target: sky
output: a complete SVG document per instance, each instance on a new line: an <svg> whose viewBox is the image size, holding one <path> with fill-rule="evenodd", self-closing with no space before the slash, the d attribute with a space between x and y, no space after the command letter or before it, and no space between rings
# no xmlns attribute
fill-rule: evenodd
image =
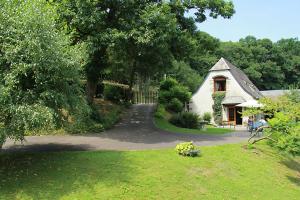
<svg viewBox="0 0 300 200"><path fill-rule="evenodd" d="M229 19L224 19L221 17L214 19L209 17L206 21L197 25L199 30L206 32L213 36L218 38L222 41L236 41L249 35L255 36L257 38L268 38L275 42L276 41L282 38L300 38L300 0L233 0L233 5L234 3L236 13Z"/></svg>

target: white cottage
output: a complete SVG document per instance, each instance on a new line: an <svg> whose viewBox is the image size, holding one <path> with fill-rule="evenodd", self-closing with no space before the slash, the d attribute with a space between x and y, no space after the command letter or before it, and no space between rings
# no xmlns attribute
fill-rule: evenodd
<svg viewBox="0 0 300 200"><path fill-rule="evenodd" d="M248 119L244 118L244 120L241 115L242 107L238 107L237 105L245 102L256 100L264 96L262 94L258 89L248 78L245 73L225 59L221 58L209 71L209 73L205 79L203 83L198 90L192 97L191 102L189 106L190 111L198 114L201 116L206 112L213 113L213 106L214 102L212 96L214 92L219 91L225 91L225 97L222 102L222 106L223 108L222 113L223 117L223 121L231 122L237 125L241 125Z"/></svg>

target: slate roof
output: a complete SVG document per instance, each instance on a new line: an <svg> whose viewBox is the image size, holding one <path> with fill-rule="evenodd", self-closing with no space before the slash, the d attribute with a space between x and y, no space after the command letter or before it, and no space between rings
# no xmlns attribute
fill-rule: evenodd
<svg viewBox="0 0 300 200"><path fill-rule="evenodd" d="M256 86L252 83L244 72L235 66L225 59L223 58L222 58L208 71L214 71L229 70L233 76L239 84L244 90L246 92L250 95L255 99L259 99L259 98L263 97L262 93L260 92Z"/></svg>
<svg viewBox="0 0 300 200"><path fill-rule="evenodd" d="M227 96L223 99L222 104L224 105L239 104L244 103L245 101L245 99L239 96Z"/></svg>
<svg viewBox="0 0 300 200"><path fill-rule="evenodd" d="M264 91L259 91L264 95L262 96L268 97L272 99L277 99L277 98L286 94L291 90L266 90ZM300 90L298 90L299 91L300 93Z"/></svg>

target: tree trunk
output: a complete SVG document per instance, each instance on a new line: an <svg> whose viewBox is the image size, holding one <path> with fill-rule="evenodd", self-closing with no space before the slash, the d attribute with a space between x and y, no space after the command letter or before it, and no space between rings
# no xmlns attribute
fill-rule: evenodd
<svg viewBox="0 0 300 200"><path fill-rule="evenodd" d="M262 140L263 140L267 139L272 141L275 142L276 142L275 140L271 138L271 137L273 133L272 131L269 135L268 135L257 139L252 141L250 140L252 139L256 136L257 136L259 132L263 129L270 128L269 126L262 126L260 127L256 130L254 134L253 133L249 139L248 138L248 143L253 144L254 144Z"/></svg>
<svg viewBox="0 0 300 200"><path fill-rule="evenodd" d="M126 101L132 101L133 97L133 88L134 80L135 76L134 78L135 72L135 62L133 62L132 68L130 76L129 85L129 89L127 94L127 98Z"/></svg>
<svg viewBox="0 0 300 200"><path fill-rule="evenodd" d="M86 94L88 103L92 104L94 100L95 95L97 87L97 81L89 79L90 78L87 78L86 89Z"/></svg>

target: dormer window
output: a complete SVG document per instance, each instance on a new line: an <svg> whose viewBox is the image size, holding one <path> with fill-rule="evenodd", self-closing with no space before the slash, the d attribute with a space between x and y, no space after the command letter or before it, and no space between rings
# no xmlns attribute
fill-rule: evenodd
<svg viewBox="0 0 300 200"><path fill-rule="evenodd" d="M226 91L226 78L222 76L220 76L212 78L214 79L214 92L219 91Z"/></svg>

